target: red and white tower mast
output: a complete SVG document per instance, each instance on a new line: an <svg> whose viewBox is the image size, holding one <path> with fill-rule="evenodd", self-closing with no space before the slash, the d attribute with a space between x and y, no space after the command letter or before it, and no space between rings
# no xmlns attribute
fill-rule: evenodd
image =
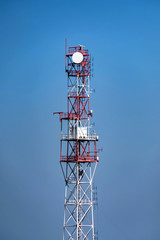
<svg viewBox="0 0 160 240"><path fill-rule="evenodd" d="M65 182L65 192L64 215L63 236L63 240L71 240L95 239L94 226L93 205L94 205L92 184L98 160L97 151L97 146L98 136L96 136L95 131L91 134L90 118L93 114L93 112L90 108L90 78L91 64L89 51L79 44L77 47L66 47L65 60L65 70L67 74L67 83L68 87L67 102L67 112L54 112L60 114L61 129L60 152L60 162Z"/></svg>

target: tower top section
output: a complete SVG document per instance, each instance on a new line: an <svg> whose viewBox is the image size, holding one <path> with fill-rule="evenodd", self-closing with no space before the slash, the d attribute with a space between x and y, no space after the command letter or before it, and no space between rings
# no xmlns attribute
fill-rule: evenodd
<svg viewBox="0 0 160 240"><path fill-rule="evenodd" d="M84 47L85 46L79 45L75 47L69 47L67 50L67 45L66 43L65 58L65 71L67 72L69 77L89 77L90 73L90 59L89 52L86 48L85 50Z"/></svg>

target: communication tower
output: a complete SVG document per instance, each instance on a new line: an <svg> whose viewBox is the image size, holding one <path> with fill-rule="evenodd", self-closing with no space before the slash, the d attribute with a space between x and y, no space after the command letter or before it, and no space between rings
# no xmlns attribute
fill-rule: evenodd
<svg viewBox="0 0 160 240"><path fill-rule="evenodd" d="M63 240L84 240L82 239L91 240L89 239L95 240L94 219L93 209L94 205L93 189L92 184L96 169L97 163L99 159L97 155L97 145L98 137L95 132L91 133L90 116L92 118L93 112L90 108L90 92L91 64L91 58L88 50L81 45L74 47L69 47L67 50L67 45L66 43L65 60L65 70L67 74L67 86L68 90L67 97L67 112L56 112L53 114L59 114L60 118L61 128L60 151L60 163L65 182L65 194L64 213L63 236Z"/></svg>

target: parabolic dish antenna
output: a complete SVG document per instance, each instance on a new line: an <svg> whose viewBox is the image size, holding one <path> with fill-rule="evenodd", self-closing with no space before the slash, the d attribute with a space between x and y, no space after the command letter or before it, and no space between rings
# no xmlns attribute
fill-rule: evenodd
<svg viewBox="0 0 160 240"><path fill-rule="evenodd" d="M73 62L78 64L82 62L83 60L83 54L79 52L75 52L72 56L72 60Z"/></svg>

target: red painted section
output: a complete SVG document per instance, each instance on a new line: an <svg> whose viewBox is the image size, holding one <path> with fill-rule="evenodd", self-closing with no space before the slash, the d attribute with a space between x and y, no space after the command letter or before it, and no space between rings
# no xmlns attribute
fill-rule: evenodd
<svg viewBox="0 0 160 240"><path fill-rule="evenodd" d="M90 56L88 50L84 49L80 46L74 47L69 47L67 52L67 41L66 39L65 50L65 70L67 74L68 79L68 83L74 84L76 80L80 81L82 85L81 90L77 93L74 87L68 86L67 109L67 113L61 112L56 112L53 114L59 114L61 123L62 125L62 120L68 121L68 128L69 126L69 121L78 121L82 123L89 120L90 116L90 98L88 92L88 82L90 79L90 68L91 70L90 61ZM65 143L67 144L67 149L64 149L63 143L64 139L61 139L60 160L62 162L98 162L97 152L97 148L96 141L99 141L96 138L91 140L86 138L86 140L75 137L75 139L65 139ZM75 52L79 52L83 54L83 61L78 64L72 62L72 56ZM65 154L61 154L65 152Z"/></svg>

